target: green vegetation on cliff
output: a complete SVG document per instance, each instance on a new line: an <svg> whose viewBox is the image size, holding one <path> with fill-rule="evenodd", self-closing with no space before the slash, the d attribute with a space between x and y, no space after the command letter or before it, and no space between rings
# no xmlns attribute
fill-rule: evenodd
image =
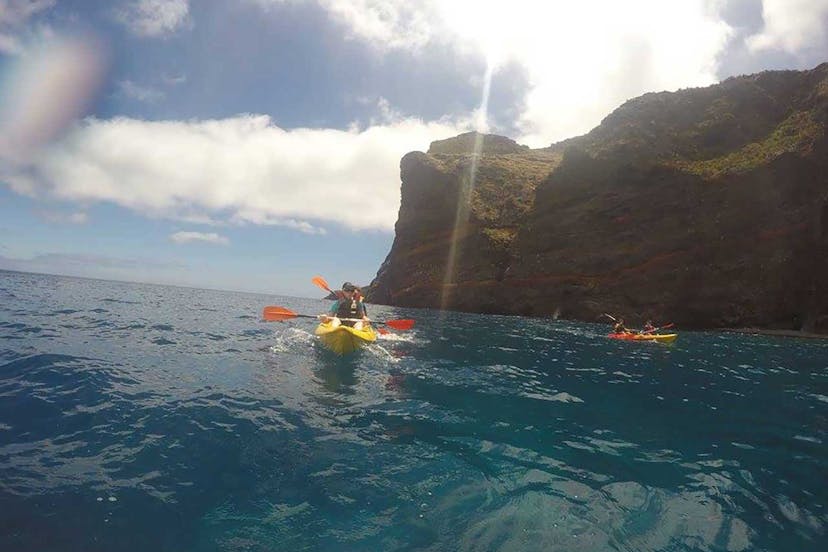
<svg viewBox="0 0 828 552"><path fill-rule="evenodd" d="M677 167L707 178L712 178L731 173L741 173L754 170L769 163L774 159L786 153L804 152L810 150L817 141L825 137L825 129L812 112L797 112L790 115L772 132L762 140L749 143L740 149L712 159L693 161L680 160L675 163Z"/></svg>

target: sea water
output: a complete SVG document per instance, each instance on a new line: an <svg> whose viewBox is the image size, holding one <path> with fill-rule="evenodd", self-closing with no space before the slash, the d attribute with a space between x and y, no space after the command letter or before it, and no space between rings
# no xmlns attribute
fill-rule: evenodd
<svg viewBox="0 0 828 552"><path fill-rule="evenodd" d="M616 341L606 338L608 325L368 306L374 319L415 318L414 330L390 333L356 354L341 359L324 349L313 335L313 319L270 324L259 320L264 305L280 305L305 314L323 313L329 303L317 300L6 272L0 272L0 551L143 551L640 550L828 550L828 341L682 331L673 345Z"/></svg>

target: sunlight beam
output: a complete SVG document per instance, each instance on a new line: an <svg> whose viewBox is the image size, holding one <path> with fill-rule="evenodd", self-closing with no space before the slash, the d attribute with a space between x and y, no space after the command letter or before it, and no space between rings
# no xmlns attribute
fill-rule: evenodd
<svg viewBox="0 0 828 552"><path fill-rule="evenodd" d="M488 129L487 115L489 98L494 68L493 60L490 56L484 77L481 103L476 115L476 133L468 175L461 180L454 226L446 264L446 268L441 291L441 310L445 311L449 304L455 284L460 236L461 232L468 222L471 206L472 197L475 187L477 171L482 150L484 134Z"/></svg>

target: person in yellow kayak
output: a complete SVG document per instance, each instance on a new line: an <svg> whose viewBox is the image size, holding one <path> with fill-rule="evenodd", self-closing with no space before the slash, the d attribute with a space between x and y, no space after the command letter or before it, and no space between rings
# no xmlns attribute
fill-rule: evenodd
<svg viewBox="0 0 828 552"><path fill-rule="evenodd" d="M619 318L616 322L613 327L613 333L619 334L626 333L630 333L632 332L625 327L623 318Z"/></svg>
<svg viewBox="0 0 828 552"><path fill-rule="evenodd" d="M337 294L338 298L332 305L327 315L322 315L321 319L325 322L331 321L334 326L342 324L353 327L358 330L363 328L368 321L367 311L359 289L355 285L350 282L345 282L342 286L342 295Z"/></svg>
<svg viewBox="0 0 828 552"><path fill-rule="evenodd" d="M644 325L641 333L644 334L648 334L653 332L657 330L657 329L653 324L651 320L647 320Z"/></svg>

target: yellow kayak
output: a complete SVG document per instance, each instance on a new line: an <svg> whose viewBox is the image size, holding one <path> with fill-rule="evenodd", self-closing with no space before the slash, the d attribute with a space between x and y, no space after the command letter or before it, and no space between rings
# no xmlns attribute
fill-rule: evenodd
<svg viewBox="0 0 828 552"><path fill-rule="evenodd" d="M329 323L320 323L314 332L320 339L324 345L332 351L340 355L348 354L356 350L366 343L370 343L376 341L377 335L373 328L368 324L360 330L345 325L333 326Z"/></svg>
<svg viewBox="0 0 828 552"><path fill-rule="evenodd" d="M678 334L646 334L624 333L611 333L608 337L615 339L637 341L645 341L665 343L671 343L676 340Z"/></svg>

